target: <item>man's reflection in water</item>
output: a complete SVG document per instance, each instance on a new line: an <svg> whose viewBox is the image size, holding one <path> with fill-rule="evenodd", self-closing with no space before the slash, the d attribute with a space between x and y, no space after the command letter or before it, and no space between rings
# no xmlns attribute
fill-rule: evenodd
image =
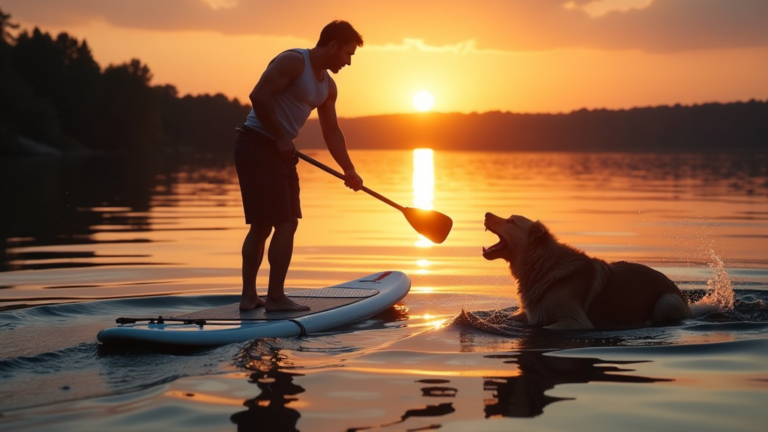
<svg viewBox="0 0 768 432"><path fill-rule="evenodd" d="M247 407L247 410L236 413L231 416L231 421L238 425L237 431L252 431L293 432L298 431L296 427L298 421L301 416L297 410L287 407L288 403L299 400L291 396L304 392L304 388L293 383L293 377L304 375L294 373L284 372L279 369L279 353L275 353L271 359L272 367L252 373L248 382L256 384L262 393L254 398L246 400L243 405Z"/></svg>
<svg viewBox="0 0 768 432"><path fill-rule="evenodd" d="M294 396L307 391L302 387L293 383L294 377L304 375L283 371L292 364L283 350L300 350L301 342L297 340L264 338L257 340L245 347L236 360L243 368L252 371L249 382L257 385L262 392L257 396L242 403L249 409L233 414L230 419L238 425L238 431L297 431L296 425L301 415L298 410L286 406L291 402L298 401ZM388 328L386 324L407 320L409 310L405 305L399 304L367 320L366 329ZM437 407L426 407L423 413L419 410L410 411L402 418L424 415L439 415L453 410L452 406L446 407L442 404ZM452 389L431 389L435 393L450 393Z"/></svg>
<svg viewBox="0 0 768 432"><path fill-rule="evenodd" d="M558 401L573 399L548 396L544 393L558 385L565 384L597 382L640 383L651 383L671 380L621 374L615 372L631 372L633 369L623 369L614 365L638 363L642 361L608 361L592 358L576 358L546 355L541 351L525 351L518 354L487 356L495 358L506 358L505 363L518 364L519 375L514 377L484 377L484 390L492 392L492 398L485 400L485 417L503 416L508 417L533 417L542 414L545 406Z"/></svg>

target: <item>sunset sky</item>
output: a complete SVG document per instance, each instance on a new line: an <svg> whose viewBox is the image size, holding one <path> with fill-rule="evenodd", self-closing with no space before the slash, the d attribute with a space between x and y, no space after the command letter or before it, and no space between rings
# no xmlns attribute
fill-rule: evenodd
<svg viewBox="0 0 768 432"><path fill-rule="evenodd" d="M269 60L284 49L314 46L322 26L335 19L350 20L366 41L354 57L352 65L334 77L339 85L338 113L341 118L417 111L411 100L418 91L428 91L434 98L433 111L470 113L496 110L518 112L565 112L582 108L626 108L680 103L684 104L768 99L768 0L403 0L373 1L219 0L1 0L0 7L26 30L37 26L48 32L66 31L74 37L87 40L97 61L104 67L138 58L149 66L154 75L153 84L174 84L182 94L221 93L245 101Z"/></svg>

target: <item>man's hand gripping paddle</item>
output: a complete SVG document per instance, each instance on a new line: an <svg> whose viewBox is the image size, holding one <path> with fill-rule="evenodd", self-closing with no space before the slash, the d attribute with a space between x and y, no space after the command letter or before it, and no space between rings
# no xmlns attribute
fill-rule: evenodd
<svg viewBox="0 0 768 432"><path fill-rule="evenodd" d="M452 228L452 219L444 214L434 211L415 208L404 207L368 188L364 186L360 189L377 199L401 211L412 227L419 233L431 241L440 244L446 239ZM296 150L296 155L303 160L327 172L342 180L345 180L344 175L308 156Z"/></svg>

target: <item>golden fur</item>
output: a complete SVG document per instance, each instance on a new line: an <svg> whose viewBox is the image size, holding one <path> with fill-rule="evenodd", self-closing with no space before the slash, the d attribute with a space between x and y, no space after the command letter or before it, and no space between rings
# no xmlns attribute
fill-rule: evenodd
<svg viewBox="0 0 768 432"><path fill-rule="evenodd" d="M588 256L583 252L559 242L541 222L534 222L522 216L514 215L507 220L487 212L484 226L499 237L499 242L487 249L483 247L483 256L489 260L501 258L508 262L512 275L517 281L521 308L510 318L530 324L556 330L617 329L644 327L681 319L690 316L690 310L679 288L665 275L644 265L625 262L610 263Z"/></svg>

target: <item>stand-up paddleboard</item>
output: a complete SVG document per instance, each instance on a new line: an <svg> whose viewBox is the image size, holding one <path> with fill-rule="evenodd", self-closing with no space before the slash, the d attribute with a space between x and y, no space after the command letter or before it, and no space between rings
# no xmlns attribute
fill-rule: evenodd
<svg viewBox="0 0 768 432"><path fill-rule="evenodd" d="M310 311L282 311L266 312L263 307L247 311L240 311L237 303L177 316L156 316L152 318L121 317L117 319L118 326L100 331L96 337L104 344L156 344L182 346L214 346L246 341L259 338L272 338L300 336L329 329L364 319L385 311L406 296L412 283L406 274L396 271L388 271L370 275L360 279L321 289L307 290L287 296L297 302L310 306Z"/></svg>

